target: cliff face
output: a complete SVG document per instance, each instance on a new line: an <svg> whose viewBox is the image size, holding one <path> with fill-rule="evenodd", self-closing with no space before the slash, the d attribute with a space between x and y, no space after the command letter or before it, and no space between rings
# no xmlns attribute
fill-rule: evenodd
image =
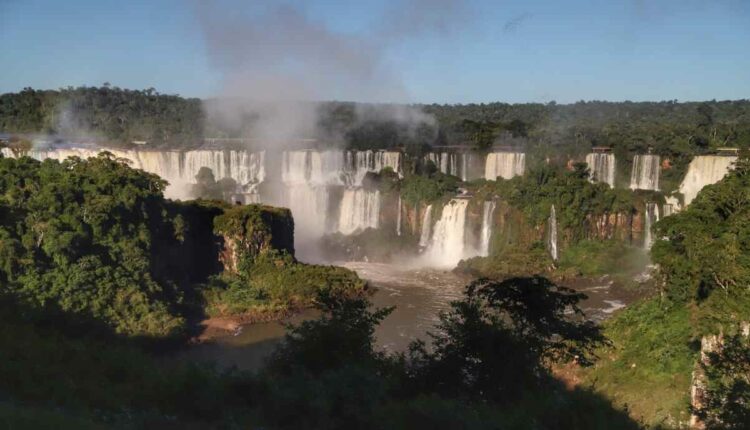
<svg viewBox="0 0 750 430"><path fill-rule="evenodd" d="M214 232L223 238L224 245L219 255L219 259L227 272L238 273L244 264L251 264L257 257L272 251L278 251L294 256L294 223L290 210L285 208L279 208L262 205L247 205L233 207L214 219Z"/></svg>

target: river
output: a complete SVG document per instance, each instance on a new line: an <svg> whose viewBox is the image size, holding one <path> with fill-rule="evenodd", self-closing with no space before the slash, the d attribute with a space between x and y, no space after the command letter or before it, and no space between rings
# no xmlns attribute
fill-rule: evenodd
<svg viewBox="0 0 750 430"><path fill-rule="evenodd" d="M355 262L338 263L355 271L377 289L371 299L375 307L395 307L394 311L380 324L376 331L377 346L389 351L405 351L411 341L418 339L428 339L427 332L434 329L440 312L448 309L450 302L461 298L464 287L471 279L450 272L433 269L404 268L391 264ZM285 334L285 323L292 323L315 317L315 312L309 310L285 322L260 323L244 326L235 334L217 338L210 342L193 346L181 354L184 359L199 361L212 361L221 367L235 366L240 369L256 370ZM604 279L581 281L571 286L589 297L580 305L588 317L596 321L601 321L636 298L637 294L633 290L616 286L610 280Z"/></svg>

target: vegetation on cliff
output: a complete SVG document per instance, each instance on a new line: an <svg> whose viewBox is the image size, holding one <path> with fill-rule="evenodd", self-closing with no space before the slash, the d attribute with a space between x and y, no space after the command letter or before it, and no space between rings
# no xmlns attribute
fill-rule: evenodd
<svg viewBox="0 0 750 430"><path fill-rule="evenodd" d="M57 317L72 324L84 323L127 336L167 337L187 334L188 320L208 309L224 308L225 298L232 301L235 311L249 310L255 305L275 308L308 306L322 289L335 294L360 294L365 284L352 272L345 269L299 264L293 258L293 222L289 210L257 205L233 207L223 203L203 201L180 203L165 200L162 195L166 182L153 175L131 168L123 161L105 153L88 160L73 158L61 162L50 160L40 162L27 158L0 160L0 292L24 303L42 319Z"/></svg>
<svg viewBox="0 0 750 430"><path fill-rule="evenodd" d="M706 372L708 390L705 405L694 412L706 419L711 428L742 428L749 411L745 369L750 365L750 357L747 353L747 338L741 334L743 323L747 323L750 313L750 302L747 288L750 244L746 239L750 233L749 215L750 166L744 157L737 164L736 169L718 183L705 188L686 210L661 220L655 227L657 240L652 250L652 258L658 265L663 294L623 311L605 325L605 333L613 342L613 347L601 352L610 359L601 361L593 371L586 376L588 381L607 396L627 405L633 414L643 418L646 423L674 426L688 421L691 376L695 368L702 337L722 334L726 336L725 347L711 356Z"/></svg>
<svg viewBox="0 0 750 430"><path fill-rule="evenodd" d="M638 197L630 191L611 189L605 184L590 182L587 165L575 163L573 170L565 170L545 165L533 169L525 175L506 180L490 181L479 180L469 185L469 190L477 203L496 198L498 202L495 210L489 256L472 258L460 263L459 270L496 278L548 272L555 266L547 251L548 223L552 206L556 207L556 215L560 255L559 268L588 276L617 273L629 267L622 264L623 253L633 257L636 251L629 247L631 217L635 214ZM602 219L607 227L602 230ZM621 224L612 225L612 219Z"/></svg>

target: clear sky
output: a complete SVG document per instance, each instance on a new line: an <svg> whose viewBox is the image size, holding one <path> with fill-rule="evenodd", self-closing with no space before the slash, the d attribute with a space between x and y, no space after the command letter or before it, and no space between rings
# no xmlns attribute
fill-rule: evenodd
<svg viewBox="0 0 750 430"><path fill-rule="evenodd" d="M408 102L573 102L579 100L697 100L750 98L750 0L474 0L460 3L448 0L330 1L255 1L267 8L282 4L302 15L315 34L323 33L324 48L284 53L280 59L252 52L259 46L278 46L283 51L295 33L282 28L288 21L272 21L246 7L251 1L123 0L0 0L0 92L17 91L24 87L49 88L107 83L128 88L156 88L159 92L201 97L226 92L228 75L244 74L251 80L265 69L271 74L297 65L302 69L316 62L315 55L328 55L329 48L350 39L360 41L354 49L364 58L372 57L379 70L387 67L390 82L402 87ZM316 97L357 99L357 92L316 92ZM259 28L268 33L254 44L243 40L251 30ZM226 63L242 48L240 66ZM232 45L220 56L221 42L232 36ZM373 99L373 91L361 94L363 99ZM305 80L305 73L296 73L293 78ZM295 63L295 54L306 58ZM377 82L379 74L367 78ZM361 74L351 82L361 82Z"/></svg>

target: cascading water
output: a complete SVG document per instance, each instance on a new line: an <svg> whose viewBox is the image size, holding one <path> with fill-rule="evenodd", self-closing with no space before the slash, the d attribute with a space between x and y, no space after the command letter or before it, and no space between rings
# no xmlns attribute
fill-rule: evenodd
<svg viewBox="0 0 750 430"><path fill-rule="evenodd" d="M284 205L290 209L294 218L295 224L295 240L299 239L306 240L320 237L327 232L327 221L329 194L327 187L323 186L314 186L301 184L303 185L288 185L284 191Z"/></svg>
<svg viewBox="0 0 750 430"><path fill-rule="evenodd" d="M550 211L550 215L548 221L548 241L547 245L551 258L555 261L557 261L559 256L558 249L558 228L557 223L556 210L554 205L552 205Z"/></svg>
<svg viewBox="0 0 750 430"><path fill-rule="evenodd" d="M646 203L646 210L644 224L644 243L643 245L644 249L649 250L653 244L654 241L652 231L653 224L659 221L660 217L658 204L651 202L648 203Z"/></svg>
<svg viewBox="0 0 750 430"><path fill-rule="evenodd" d="M369 228L377 228L378 224L380 208L380 195L379 191L368 191L361 188L345 189L340 207L338 231L344 234L351 234Z"/></svg>
<svg viewBox="0 0 750 430"><path fill-rule="evenodd" d="M494 152L487 155L485 166L485 179L490 180L495 180L499 177L506 179L510 179L515 176L523 175L525 171L525 154L513 152Z"/></svg>
<svg viewBox="0 0 750 430"><path fill-rule="evenodd" d="M402 210L402 202L401 197L399 194L397 209L396 231L397 236L401 236L401 232L402 232L401 228Z"/></svg>
<svg viewBox="0 0 750 430"><path fill-rule="evenodd" d="M401 153L393 151L377 151L368 150L364 151L347 151L346 156L346 166L348 181L350 185L361 185L365 175L369 172L378 173L383 169L388 167L401 176Z"/></svg>
<svg viewBox="0 0 750 430"><path fill-rule="evenodd" d="M660 157L657 155L636 155L633 160L630 184L630 189L651 190L657 191L659 188L660 164Z"/></svg>
<svg viewBox="0 0 750 430"><path fill-rule="evenodd" d="M481 256L489 256L491 238L493 223L493 217L496 205L495 200L483 201L483 215L479 254Z"/></svg>
<svg viewBox="0 0 750 430"><path fill-rule="evenodd" d="M237 192L253 194L254 187L265 179L264 152L259 152L224 150L190 150L186 151L168 150L159 151L151 150L125 150L65 147L52 149L32 149L26 154L41 161L48 159L63 160L70 157L90 158L106 150L119 158L128 160L133 167L158 175L170 183L165 192L166 198L191 198L188 185L195 183L195 178L201 167L207 167L211 169L216 179L231 178L239 184Z"/></svg>
<svg viewBox="0 0 750 430"><path fill-rule="evenodd" d="M430 237L432 218L432 205L428 205L423 215L421 229L420 239L419 243L419 247L423 250L427 248L430 242Z"/></svg>
<svg viewBox="0 0 750 430"><path fill-rule="evenodd" d="M454 153L444 152L439 153L429 153L425 156L426 160L433 162L438 169L441 173L446 174L457 176L459 175L458 168L458 162L457 160L458 154Z"/></svg>
<svg viewBox="0 0 750 430"><path fill-rule="evenodd" d="M615 174L616 162L615 155L610 153L589 153L586 157L586 163L588 164L590 171L590 179L593 181L606 183L613 187L615 183Z"/></svg>
<svg viewBox="0 0 750 430"><path fill-rule="evenodd" d="M465 235L466 213L468 204L468 200L460 199L453 199L443 207L441 216L435 225L432 236L432 240L427 249L424 255L425 260L431 265L436 267L453 268L460 260L466 256L465 247Z"/></svg>
<svg viewBox="0 0 750 430"><path fill-rule="evenodd" d="M669 216L677 212L679 212L680 208L680 204L679 200L675 197L671 196L665 196L665 203L663 204L661 213L662 217Z"/></svg>
<svg viewBox="0 0 750 430"><path fill-rule="evenodd" d="M684 196L684 204L687 205L694 199L703 187L720 181L732 168L737 159L737 156L696 156L690 163L687 174L680 186L679 190Z"/></svg>

